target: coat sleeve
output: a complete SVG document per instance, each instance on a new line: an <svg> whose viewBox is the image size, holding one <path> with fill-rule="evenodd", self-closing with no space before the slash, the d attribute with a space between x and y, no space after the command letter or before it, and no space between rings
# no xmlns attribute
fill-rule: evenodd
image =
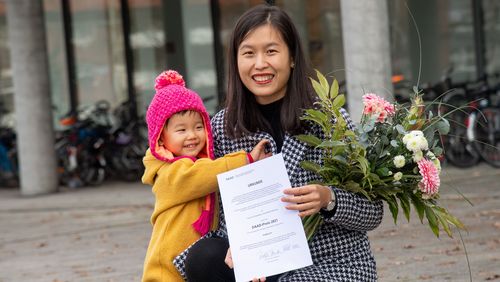
<svg viewBox="0 0 500 282"><path fill-rule="evenodd" d="M223 157L213 160L207 158L199 159L194 162L189 158L180 159L169 165L162 167L158 173L153 190L157 198L157 203L164 207L169 207L203 197L208 194L216 191L218 186L216 175L240 167L247 164L247 153L243 151L239 152L228 154Z"/></svg>
<svg viewBox="0 0 500 282"><path fill-rule="evenodd" d="M371 201L362 196L334 187L330 187L335 192L336 198L336 208L331 212L321 212L325 222L340 225L349 230L362 231L370 231L379 226L383 218L383 202L379 200Z"/></svg>

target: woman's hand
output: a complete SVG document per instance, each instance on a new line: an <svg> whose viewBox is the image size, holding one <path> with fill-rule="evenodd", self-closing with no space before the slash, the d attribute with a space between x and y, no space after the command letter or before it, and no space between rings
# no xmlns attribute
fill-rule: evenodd
<svg viewBox="0 0 500 282"><path fill-rule="evenodd" d="M229 268L233 269L233 263L231 254L231 250L229 247L228 250L226 254L225 260L224 261ZM264 277L260 278L255 278L251 281L254 282L262 282L266 281L266 278Z"/></svg>
<svg viewBox="0 0 500 282"><path fill-rule="evenodd" d="M273 153L265 153L265 147L269 142L270 141L266 139L262 139L252 150L250 153L254 161L258 161L268 157L273 155L271 154Z"/></svg>
<svg viewBox="0 0 500 282"><path fill-rule="evenodd" d="M318 212L322 208L326 207L331 200L331 195L330 188L321 185L315 184L308 185L294 188L289 188L284 190L284 192L287 196L284 197L280 200L291 204L286 206L287 209L292 210L299 210L299 216L302 217L314 214Z"/></svg>

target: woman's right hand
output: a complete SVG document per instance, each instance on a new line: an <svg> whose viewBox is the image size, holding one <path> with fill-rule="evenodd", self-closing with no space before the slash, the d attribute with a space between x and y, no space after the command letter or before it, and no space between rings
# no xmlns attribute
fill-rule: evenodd
<svg viewBox="0 0 500 282"><path fill-rule="evenodd" d="M269 140L265 139L263 139L256 145L250 153L254 161L258 161L266 158L272 156L272 154L270 151L269 153L265 153L265 147L268 143L269 145Z"/></svg>

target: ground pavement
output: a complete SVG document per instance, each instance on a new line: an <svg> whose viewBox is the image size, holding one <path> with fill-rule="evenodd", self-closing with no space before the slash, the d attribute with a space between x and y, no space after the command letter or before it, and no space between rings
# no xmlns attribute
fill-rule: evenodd
<svg viewBox="0 0 500 282"><path fill-rule="evenodd" d="M140 281L142 264L149 238L151 227L148 221L153 208L153 199L150 188L139 183L110 182L98 187L73 190L63 189L61 193L27 198L20 197L17 190L0 188L0 281L47 281L51 282L74 281ZM458 232L452 240L444 234L438 240L427 227L413 217L409 223L402 217L395 226L390 213L386 211L382 225L374 231L369 233L377 263L380 281L470 281L470 274L473 281L500 281L500 169L492 169L484 164L471 169L445 168L442 186L442 203L468 226L468 232L462 232L471 270L469 275L467 259ZM474 205L468 205L453 189L463 192Z"/></svg>

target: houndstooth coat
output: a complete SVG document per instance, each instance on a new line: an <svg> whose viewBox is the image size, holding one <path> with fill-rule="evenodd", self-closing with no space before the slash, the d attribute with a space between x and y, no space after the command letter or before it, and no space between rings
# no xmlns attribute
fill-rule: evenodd
<svg viewBox="0 0 500 282"><path fill-rule="evenodd" d="M309 244L314 265L282 274L278 281L376 281L377 277L375 260L371 252L367 232L377 227L381 222L383 215L383 205L381 201L371 202L361 196L333 187L336 194L336 208L333 214L322 213L324 222ZM283 156L292 187L299 187L318 179L317 175L303 169L300 165L301 161L306 160L321 163L321 151L313 148L299 141L293 136L285 134L282 149ZM260 132L237 139L229 139L224 133L224 109L212 118L212 124L214 140L215 156L220 157L228 153L240 150L250 152L255 145L264 138L270 140L273 154L277 153L276 145L269 133ZM204 237L227 237L224 216L221 208L219 230L208 233ZM189 248L175 259L174 263L183 277L185 277L184 262ZM312 126L305 134L313 134L321 138L323 136L319 127ZM342 112L348 123L349 127L354 128L353 124L347 113Z"/></svg>

